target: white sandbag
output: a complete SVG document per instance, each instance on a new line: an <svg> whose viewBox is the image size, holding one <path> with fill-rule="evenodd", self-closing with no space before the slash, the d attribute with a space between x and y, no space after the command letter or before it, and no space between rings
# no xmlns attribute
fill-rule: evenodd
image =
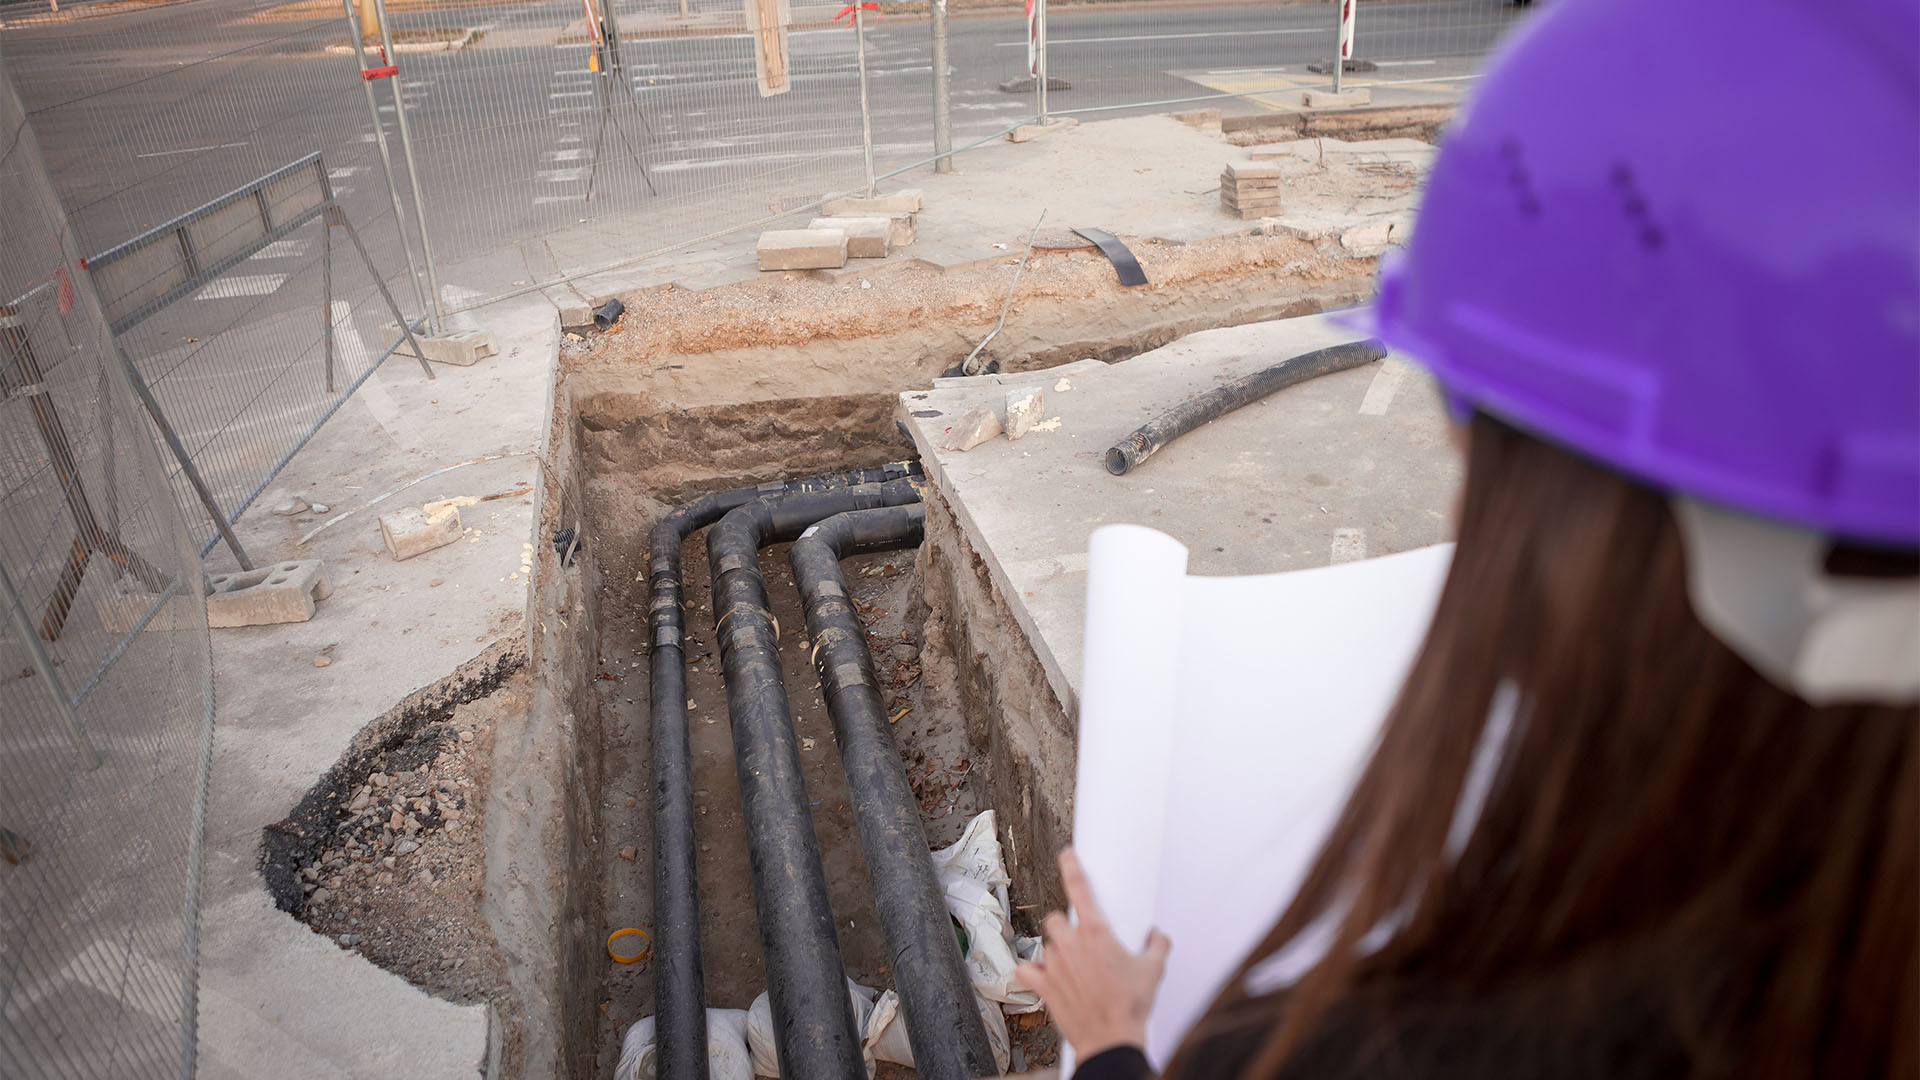
<svg viewBox="0 0 1920 1080"><path fill-rule="evenodd" d="M936 874L942 884L949 912L965 928L969 941L965 960L969 978L980 995L1004 1005L1007 1012L1026 1013L1040 1008L1039 996L1015 978L1014 967L1021 959L1032 958L1018 950L1012 928L1007 887L1010 882L996 835L994 811L988 810L971 819L957 842L932 854Z"/></svg>
<svg viewBox="0 0 1920 1080"><path fill-rule="evenodd" d="M707 1009L709 1080L752 1080L753 1066L747 1040L747 1011L738 1009ZM630 1026L623 1040L622 1054L614 1075L615 1080L653 1080L656 1072L655 1053L655 1017L647 1016Z"/></svg>
<svg viewBox="0 0 1920 1080"><path fill-rule="evenodd" d="M745 1038L751 1054L751 1066L754 1076L780 1077L769 992L762 992L745 1012ZM849 978L847 982L857 1032L863 1032L874 1006L876 992L872 989L855 983ZM874 1075L874 1060L868 1055L866 1061L868 1076Z"/></svg>
<svg viewBox="0 0 1920 1080"><path fill-rule="evenodd" d="M863 1032L863 1040L869 1062L882 1061L913 1067L914 1062L905 1019L897 993L890 989L881 993L875 1004ZM975 992L975 1001L986 1029L998 1069L1003 1073L1008 1070L1010 1059L1010 1036L1001 1005Z"/></svg>

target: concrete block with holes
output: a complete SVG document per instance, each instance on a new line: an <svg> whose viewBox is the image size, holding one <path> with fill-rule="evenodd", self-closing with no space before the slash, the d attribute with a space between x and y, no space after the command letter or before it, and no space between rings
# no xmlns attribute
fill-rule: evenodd
<svg viewBox="0 0 1920 1080"><path fill-rule="evenodd" d="M214 628L249 626L308 621L313 617L317 602L331 595L332 587L322 562L318 560L301 560L278 563L248 571L208 575L206 605L209 625Z"/></svg>
<svg viewBox="0 0 1920 1080"><path fill-rule="evenodd" d="M492 333L485 330L452 331L439 336L415 335L427 361L457 366L472 366L481 360L495 355L497 351Z"/></svg>
<svg viewBox="0 0 1920 1080"><path fill-rule="evenodd" d="M421 507L409 507L381 516L379 521L382 537L395 561L402 561L455 542L461 537L462 529L458 506L446 506L429 515Z"/></svg>

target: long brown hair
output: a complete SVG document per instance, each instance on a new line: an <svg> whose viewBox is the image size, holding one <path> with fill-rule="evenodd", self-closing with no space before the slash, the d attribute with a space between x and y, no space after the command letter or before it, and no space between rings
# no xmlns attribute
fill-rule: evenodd
<svg viewBox="0 0 1920 1080"><path fill-rule="evenodd" d="M1764 679L1702 627L1689 608L1680 535L1660 494L1482 416L1474 420L1458 550L1430 632L1355 791L1292 903L1175 1055L1168 1077L1523 1076L1916 1076L1920 993L1917 803L1920 714L1914 707L1813 707ZM1246 987L1248 974L1309 928L1334 927L1331 949L1291 987L1264 995ZM1449 841L1450 827L1484 735L1496 765L1472 830ZM1503 735L1486 731L1497 694L1519 702Z"/></svg>

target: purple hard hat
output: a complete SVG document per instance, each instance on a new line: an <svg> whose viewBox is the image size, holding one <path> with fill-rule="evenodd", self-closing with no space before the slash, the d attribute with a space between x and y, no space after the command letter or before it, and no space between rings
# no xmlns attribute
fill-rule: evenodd
<svg viewBox="0 0 1920 1080"><path fill-rule="evenodd" d="M1920 541L1920 7L1906 0L1564 0L1534 17L1501 52L1438 154L1410 248L1384 263L1374 317L1385 340L1430 367L1452 398L1660 487L1854 540L1909 547Z"/></svg>

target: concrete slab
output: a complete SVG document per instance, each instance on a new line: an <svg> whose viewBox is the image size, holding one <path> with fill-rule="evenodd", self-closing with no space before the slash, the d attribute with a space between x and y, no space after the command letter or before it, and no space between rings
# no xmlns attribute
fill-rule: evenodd
<svg viewBox="0 0 1920 1080"><path fill-rule="evenodd" d="M986 382L903 393L898 412L919 449L936 495L947 505L1028 639L1067 717L1076 713L1080 677L1087 538L1100 525L1132 521L1164 530L1191 547L1193 574L1247 574L1306 568L1425 546L1451 537L1450 511L1462 474L1441 402L1430 382L1400 356L1290 388L1191 432L1124 477L1110 476L1101 462L1105 449L1140 423L1200 391L1293 355L1356 337L1323 315L1205 331L1099 371L1075 370L1070 392L1046 394L1048 418L1018 443L994 439L962 454L944 447L944 430L971 407L1002 402L1006 387Z"/></svg>

